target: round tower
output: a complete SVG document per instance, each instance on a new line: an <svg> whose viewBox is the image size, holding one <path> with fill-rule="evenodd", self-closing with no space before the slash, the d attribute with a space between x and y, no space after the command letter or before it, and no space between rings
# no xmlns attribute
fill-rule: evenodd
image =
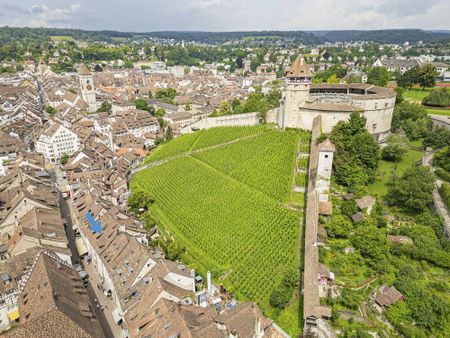
<svg viewBox="0 0 450 338"><path fill-rule="evenodd" d="M292 128L300 128L300 109L309 96L310 87L313 75L302 56L298 56L290 68L286 73L285 87L283 95L283 101L280 110L280 114L278 123L281 128L291 127Z"/></svg>

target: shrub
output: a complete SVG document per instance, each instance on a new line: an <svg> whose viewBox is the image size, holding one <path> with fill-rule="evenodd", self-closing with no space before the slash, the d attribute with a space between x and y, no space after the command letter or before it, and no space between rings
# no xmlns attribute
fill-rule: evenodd
<svg viewBox="0 0 450 338"><path fill-rule="evenodd" d="M443 183L439 191L448 209L450 210L450 184L448 183Z"/></svg>
<svg viewBox="0 0 450 338"><path fill-rule="evenodd" d="M442 88L433 89L428 96L427 96L422 100L422 104L427 106L442 107L446 107L450 105L450 92L448 92L447 88L444 87Z"/></svg>

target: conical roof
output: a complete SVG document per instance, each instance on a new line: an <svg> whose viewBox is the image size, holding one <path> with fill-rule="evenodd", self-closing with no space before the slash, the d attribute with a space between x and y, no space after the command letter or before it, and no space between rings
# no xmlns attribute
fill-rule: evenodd
<svg viewBox="0 0 450 338"><path fill-rule="evenodd" d="M292 77L300 78L305 77L313 77L313 75L305 61L303 57L299 55L286 73L287 78Z"/></svg>
<svg viewBox="0 0 450 338"><path fill-rule="evenodd" d="M79 70L79 75L91 75L91 72L90 71L85 64L82 64Z"/></svg>

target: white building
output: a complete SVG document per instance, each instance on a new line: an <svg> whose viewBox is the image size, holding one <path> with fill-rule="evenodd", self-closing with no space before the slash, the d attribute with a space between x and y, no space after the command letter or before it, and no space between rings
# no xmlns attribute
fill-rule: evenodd
<svg viewBox="0 0 450 338"><path fill-rule="evenodd" d="M95 91L93 78L92 74L87 67L83 64L80 69L79 76L80 83L82 95L83 99L88 106L88 112L96 112L98 108L98 104L97 104Z"/></svg>
<svg viewBox="0 0 450 338"><path fill-rule="evenodd" d="M60 124L55 122L51 122L50 126L44 130L36 142L36 152L41 153L48 160L54 162L60 159L64 153L71 155L80 149L80 142L78 136L73 132L71 130Z"/></svg>

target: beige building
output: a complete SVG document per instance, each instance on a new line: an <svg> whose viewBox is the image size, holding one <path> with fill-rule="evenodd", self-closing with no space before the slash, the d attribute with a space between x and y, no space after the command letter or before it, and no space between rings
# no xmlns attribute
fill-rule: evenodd
<svg viewBox="0 0 450 338"><path fill-rule="evenodd" d="M286 75L286 83L278 115L278 125L282 128L297 128L311 130L313 119L320 114L322 121L322 131L328 133L340 121L345 121L349 119L351 113L355 111L360 112L366 119L366 129L380 142L384 141L389 134L396 96L395 92L389 89L367 84L312 84L313 75L303 58L299 57L295 61Z"/></svg>

